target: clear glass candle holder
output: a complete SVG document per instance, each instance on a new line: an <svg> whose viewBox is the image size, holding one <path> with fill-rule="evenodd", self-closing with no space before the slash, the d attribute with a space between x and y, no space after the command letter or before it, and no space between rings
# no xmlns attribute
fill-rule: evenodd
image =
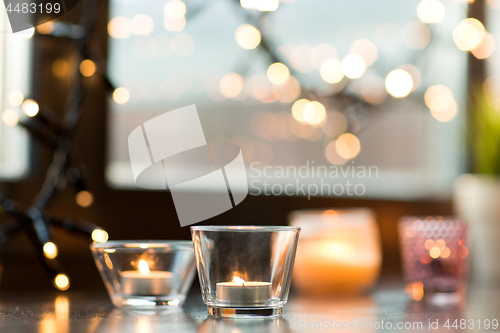
<svg viewBox="0 0 500 333"><path fill-rule="evenodd" d="M375 213L367 208L347 208L345 209L301 210L292 212L289 217L291 225L301 227L301 240L298 247L293 276L293 285L301 294L314 296L337 295L356 295L364 292L373 286L378 278L382 261L382 255L379 229L375 219Z"/></svg>
<svg viewBox="0 0 500 333"><path fill-rule="evenodd" d="M409 216L401 218L398 225L404 276L407 284L405 291L412 300L418 301L425 300L435 303L446 303L460 301L464 298L467 285L469 266L468 258L469 254L467 242L467 226L464 221L456 217L415 217Z"/></svg>
<svg viewBox="0 0 500 333"><path fill-rule="evenodd" d="M230 226L193 226L191 230L194 245L203 301L207 304L209 315L217 317L246 317L277 316L281 315L283 305L287 302L300 228L295 227Z"/></svg>
<svg viewBox="0 0 500 333"><path fill-rule="evenodd" d="M90 247L97 267L113 304L118 307L129 307L147 309L174 309L182 306L193 280L195 271L195 259L193 246L191 241L109 241L102 243L93 243Z"/></svg>

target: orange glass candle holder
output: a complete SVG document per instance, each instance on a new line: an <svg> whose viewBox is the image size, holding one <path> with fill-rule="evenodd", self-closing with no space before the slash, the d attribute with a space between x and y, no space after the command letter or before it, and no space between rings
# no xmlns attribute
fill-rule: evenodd
<svg viewBox="0 0 500 333"><path fill-rule="evenodd" d="M365 208L350 209L304 210L292 212L289 217L290 224L302 228L301 238L298 246L293 274L293 286L304 294L317 296L337 294L359 294L370 288L378 280L382 258L379 230L372 210Z"/></svg>

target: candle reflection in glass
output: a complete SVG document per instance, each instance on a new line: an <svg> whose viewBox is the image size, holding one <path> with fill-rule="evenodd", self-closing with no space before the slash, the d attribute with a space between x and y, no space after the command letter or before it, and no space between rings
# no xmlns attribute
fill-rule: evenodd
<svg viewBox="0 0 500 333"><path fill-rule="evenodd" d="M297 251L293 280L294 285L301 293L311 295L346 294L358 294L370 288L378 278L382 256L378 228L372 211L364 208L352 209L306 210L292 212L290 216L291 225L302 227L302 235Z"/></svg>

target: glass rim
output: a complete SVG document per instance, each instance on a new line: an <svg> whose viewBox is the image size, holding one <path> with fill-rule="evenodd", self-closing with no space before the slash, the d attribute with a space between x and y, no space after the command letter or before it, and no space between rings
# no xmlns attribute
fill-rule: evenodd
<svg viewBox="0 0 500 333"><path fill-rule="evenodd" d="M118 249L138 249L145 250L157 248L193 248L193 242L190 240L113 240L105 242L93 243L89 247L98 249L100 248L109 249L113 248Z"/></svg>
<svg viewBox="0 0 500 333"><path fill-rule="evenodd" d="M301 229L300 227L292 226L221 226L211 225L209 226L192 226L189 228L193 231L211 231L234 232L269 232L290 231L300 231Z"/></svg>

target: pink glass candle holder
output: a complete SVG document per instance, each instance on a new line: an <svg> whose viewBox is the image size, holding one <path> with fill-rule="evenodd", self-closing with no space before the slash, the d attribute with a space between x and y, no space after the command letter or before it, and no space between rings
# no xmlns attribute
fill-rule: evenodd
<svg viewBox="0 0 500 333"><path fill-rule="evenodd" d="M425 299L434 302L442 302L459 301L464 298L467 285L469 263L468 258L469 252L467 242L467 224L462 220L455 217L410 217L402 217L398 225L404 275L406 282L406 292L412 300L418 301Z"/></svg>

